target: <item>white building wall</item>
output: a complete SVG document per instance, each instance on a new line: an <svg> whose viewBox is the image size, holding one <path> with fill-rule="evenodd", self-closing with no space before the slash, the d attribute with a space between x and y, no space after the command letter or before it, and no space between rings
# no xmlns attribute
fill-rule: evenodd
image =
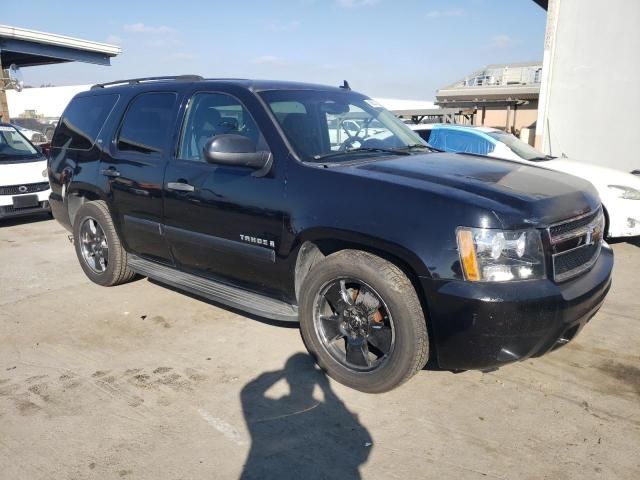
<svg viewBox="0 0 640 480"><path fill-rule="evenodd" d="M72 86L49 87L35 88L28 88L21 91L11 90L6 91L10 117L13 118L20 116L25 110L34 110L39 114L45 117L59 117L73 96L80 92L91 89L91 85L74 85Z"/></svg>
<svg viewBox="0 0 640 480"><path fill-rule="evenodd" d="M629 171L640 168L640 150L638 146L640 123L634 120L640 108L640 0L550 0L549 6L543 70L544 74L537 127L537 142L547 154L558 156L565 154L572 159Z"/></svg>

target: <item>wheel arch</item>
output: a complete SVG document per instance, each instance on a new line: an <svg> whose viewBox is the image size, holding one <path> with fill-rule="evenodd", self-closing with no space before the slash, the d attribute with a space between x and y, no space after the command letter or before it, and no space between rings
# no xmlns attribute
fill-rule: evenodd
<svg viewBox="0 0 640 480"><path fill-rule="evenodd" d="M437 358L437 354L433 329L429 317L429 307L420 277L431 277L430 273L422 261L414 254L403 247L391 244L383 240L353 232L334 231L330 236L326 230L322 235L318 232L310 232L306 235L302 235L297 244L297 250L294 281L295 297L299 302L301 286L313 265L327 256L342 250L361 250L380 257L400 268L410 281L417 295L424 313L429 339L430 358Z"/></svg>
<svg viewBox="0 0 640 480"><path fill-rule="evenodd" d="M67 190L66 199L67 210L70 223L73 227L75 217L80 208L86 203L91 201L102 200L108 203L106 195L101 191L93 186L86 184L74 185L72 182Z"/></svg>

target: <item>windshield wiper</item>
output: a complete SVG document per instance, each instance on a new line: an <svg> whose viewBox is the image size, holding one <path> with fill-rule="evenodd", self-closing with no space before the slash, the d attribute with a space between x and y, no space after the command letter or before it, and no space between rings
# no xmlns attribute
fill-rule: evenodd
<svg viewBox="0 0 640 480"><path fill-rule="evenodd" d="M555 159L557 157L549 155L545 155L543 156L539 156L531 158L530 161L546 161Z"/></svg>
<svg viewBox="0 0 640 480"><path fill-rule="evenodd" d="M358 148L351 149L343 151L334 152L322 155L317 155L312 158L317 161L338 156L346 155L354 153L371 152L377 152L388 153L396 155L410 155L410 153L405 151L394 149L381 148L375 147L360 147Z"/></svg>
<svg viewBox="0 0 640 480"><path fill-rule="evenodd" d="M394 150L397 151L403 151L415 149L419 148L428 150L432 152L442 152L442 150L436 148L429 145L421 144L411 144Z"/></svg>

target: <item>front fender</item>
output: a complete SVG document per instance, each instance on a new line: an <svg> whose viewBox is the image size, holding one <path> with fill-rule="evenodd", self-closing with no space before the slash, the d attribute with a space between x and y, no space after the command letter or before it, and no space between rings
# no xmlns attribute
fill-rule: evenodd
<svg viewBox="0 0 640 480"><path fill-rule="evenodd" d="M299 232L293 244L292 250L294 255L305 242L311 242L318 246L322 252L324 250L333 251L348 248L365 250L391 260L398 259L415 274L422 277L432 277L427 266L420 257L406 247L393 242L359 232L329 227L315 227Z"/></svg>

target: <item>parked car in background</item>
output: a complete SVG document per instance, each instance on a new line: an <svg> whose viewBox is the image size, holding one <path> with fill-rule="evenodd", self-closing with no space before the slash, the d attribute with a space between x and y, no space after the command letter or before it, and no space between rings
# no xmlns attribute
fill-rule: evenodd
<svg viewBox="0 0 640 480"><path fill-rule="evenodd" d="M33 118L27 118L15 117L17 118L12 118L10 123L18 127L35 132L42 135L42 138L36 138L32 140L29 135L25 134L33 143L40 143L50 141L53 135L57 121Z"/></svg>
<svg viewBox="0 0 640 480"><path fill-rule="evenodd" d="M609 238L636 236L640 235L640 178L636 175L605 167L546 155L511 134L495 128L444 124L418 124L409 126L433 147L446 151L475 154L518 161L529 164L533 164L549 169L574 175L589 181L595 186L601 198L605 210L606 222L605 232Z"/></svg>
<svg viewBox="0 0 640 480"><path fill-rule="evenodd" d="M17 125L12 125L23 135L32 143L37 144L41 143L45 143L47 140L46 136L42 133L38 131L33 130Z"/></svg>
<svg viewBox="0 0 640 480"><path fill-rule="evenodd" d="M39 149L35 146L15 127L9 124L0 123L0 219L7 217L19 216L51 211L48 200L50 191L47 175L46 159Z"/></svg>

